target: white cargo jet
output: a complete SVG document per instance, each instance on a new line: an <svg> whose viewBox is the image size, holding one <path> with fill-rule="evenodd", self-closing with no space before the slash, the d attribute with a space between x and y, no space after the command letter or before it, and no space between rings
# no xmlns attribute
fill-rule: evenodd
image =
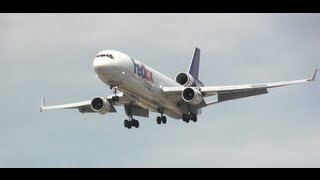
<svg viewBox="0 0 320 180"><path fill-rule="evenodd" d="M221 86L204 86L199 79L200 48L195 48L192 60L189 67L188 72L181 72L177 74L174 80L166 76L133 58L123 53L113 50L105 50L98 53L93 61L93 67L98 77L113 90L114 95L96 97L91 100L67 104L50 106L46 106L43 98L41 98L41 111L55 109L77 109L82 113L89 113L93 112L101 114L116 112L115 106L124 106L128 120L124 120L124 125L126 128L139 127L139 121L135 120L133 116L149 117L149 111L160 113L156 120L158 124L166 124L167 120L165 114L175 119L181 119L187 123L190 121L197 122L197 115L201 114L201 109L210 105L230 100L246 97L264 94L268 93L267 89L277 87L302 83L306 83L315 80L317 68L310 79L306 79L287 81L267 83ZM216 100L209 101L205 99L210 96L217 96Z"/></svg>

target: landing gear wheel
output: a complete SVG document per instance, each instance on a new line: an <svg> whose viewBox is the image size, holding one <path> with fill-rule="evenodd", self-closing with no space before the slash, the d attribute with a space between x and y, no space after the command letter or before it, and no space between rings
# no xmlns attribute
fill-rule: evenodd
<svg viewBox="0 0 320 180"><path fill-rule="evenodd" d="M162 116L161 119L163 124L166 124L167 121L166 116Z"/></svg>
<svg viewBox="0 0 320 180"><path fill-rule="evenodd" d="M112 101L114 102L118 102L119 100L119 96L112 96Z"/></svg>
<svg viewBox="0 0 320 180"><path fill-rule="evenodd" d="M187 114L183 114L182 117L182 119L183 121L188 123L189 121L189 116Z"/></svg>
<svg viewBox="0 0 320 180"><path fill-rule="evenodd" d="M132 125L133 125L132 122L133 121L127 121L129 122L127 128L130 129L131 129Z"/></svg>
<svg viewBox="0 0 320 180"><path fill-rule="evenodd" d="M192 115L191 113L190 118L193 122L197 122L197 115L193 114Z"/></svg>
<svg viewBox="0 0 320 180"><path fill-rule="evenodd" d="M136 120L135 127L135 128L139 128L139 121Z"/></svg>
<svg viewBox="0 0 320 180"><path fill-rule="evenodd" d="M134 119L132 119L131 123L132 121L132 126L136 128L140 127L139 126L139 121L138 121Z"/></svg>
<svg viewBox="0 0 320 180"><path fill-rule="evenodd" d="M128 127L129 121L128 120L124 120L124 125L127 129Z"/></svg>
<svg viewBox="0 0 320 180"><path fill-rule="evenodd" d="M160 126L161 122L161 117L159 115L157 118L157 124L159 124Z"/></svg>

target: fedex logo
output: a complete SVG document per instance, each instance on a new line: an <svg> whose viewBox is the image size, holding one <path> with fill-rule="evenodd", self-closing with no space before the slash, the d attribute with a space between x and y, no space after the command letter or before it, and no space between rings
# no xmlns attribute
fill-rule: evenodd
<svg viewBox="0 0 320 180"><path fill-rule="evenodd" d="M138 75L138 76L143 78L151 82L153 82L153 80L152 71L148 69L145 65L141 63L142 64L138 64L135 60L131 58L132 61L134 66L134 73Z"/></svg>

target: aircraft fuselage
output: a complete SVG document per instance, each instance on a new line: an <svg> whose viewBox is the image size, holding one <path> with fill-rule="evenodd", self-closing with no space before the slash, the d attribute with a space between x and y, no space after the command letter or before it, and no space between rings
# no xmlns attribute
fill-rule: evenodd
<svg viewBox="0 0 320 180"><path fill-rule="evenodd" d="M168 99L160 88L165 87L176 87L181 85L170 78L162 74L148 66L142 63L137 60L132 58L125 54L117 51L110 50L106 50L97 54L107 54L109 53L113 55L113 59L106 56L102 57L96 57L93 62L93 66L95 71L97 75L103 82L109 86L116 86L121 92L125 93L130 96L135 97L134 102L143 108L150 111L157 112L162 108L164 114L176 119L181 119L182 114L185 113L183 108L177 106L174 99Z"/></svg>

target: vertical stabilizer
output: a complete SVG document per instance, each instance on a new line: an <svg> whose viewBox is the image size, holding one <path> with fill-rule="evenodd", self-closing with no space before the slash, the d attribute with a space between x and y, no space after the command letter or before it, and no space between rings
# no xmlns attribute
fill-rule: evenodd
<svg viewBox="0 0 320 180"><path fill-rule="evenodd" d="M196 46L194 53L189 69L189 71L188 71L191 76L192 74L193 78L195 78L197 81L198 79L199 73L199 69L200 53L200 49L197 47Z"/></svg>

